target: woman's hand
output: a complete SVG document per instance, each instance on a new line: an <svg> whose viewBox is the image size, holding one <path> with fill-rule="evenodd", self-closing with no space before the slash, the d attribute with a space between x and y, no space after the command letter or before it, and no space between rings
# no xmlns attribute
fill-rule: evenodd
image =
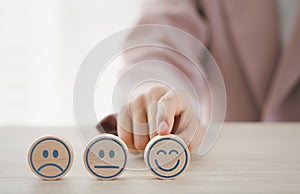
<svg viewBox="0 0 300 194"><path fill-rule="evenodd" d="M154 86L149 91L138 96L134 100L123 106L117 116L117 134L127 145L130 150L144 150L149 140L157 135L164 135L174 133L183 139L191 150L199 145L203 137L203 134L199 120L195 111L196 111L187 95L181 91L169 89L161 86Z"/></svg>

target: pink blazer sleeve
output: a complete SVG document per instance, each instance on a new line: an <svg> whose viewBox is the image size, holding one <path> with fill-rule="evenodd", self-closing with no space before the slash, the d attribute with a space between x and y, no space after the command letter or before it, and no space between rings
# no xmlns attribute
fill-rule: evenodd
<svg viewBox="0 0 300 194"><path fill-rule="evenodd" d="M206 46L209 44L209 25L206 19L201 14L201 8L198 1L190 0L146 0L141 11L142 14L137 23L137 25L155 24L172 26L188 33ZM196 90L198 94L199 100L202 104L201 105L203 111L209 111L208 98L207 93L202 91L209 91L205 81L191 67L192 64L183 56L179 54L176 54L167 49L145 47L146 48L134 49L126 53L124 57L125 61L125 68L138 62L152 60L164 61L175 66L188 77ZM157 43L171 47L179 51L183 49L187 50L192 58L199 61L199 50L193 48L194 44L181 40L180 37L152 28L142 33L133 30L127 41L130 42L145 42L145 39L152 43Z"/></svg>
<svg viewBox="0 0 300 194"><path fill-rule="evenodd" d="M137 25L155 24L172 26L188 33L207 46L209 42L209 28L208 23L205 18L201 16L198 9L200 8L196 1L192 0L146 0L143 5L141 12L141 15L136 24ZM132 64L143 61L154 60L164 61L173 65L174 65L184 73L192 82L199 89L198 96L202 95L201 88L203 88L203 83L196 82L200 79L196 77L191 69L185 58L179 55L175 55L171 52L165 49L153 48L148 47L136 50L127 51L124 57L125 62L124 65L123 70L127 68ZM190 45L185 42L181 42L177 37L154 30L142 34L133 30L128 39L127 42L142 42L146 39L161 44L170 45L174 48L179 50L183 48L187 49L191 52L195 52L191 45ZM100 125L108 132L116 134L116 122L115 115L109 115L100 122L97 128L100 128ZM192 53L195 58L199 58L198 53ZM204 97L199 101L205 103Z"/></svg>
<svg viewBox="0 0 300 194"><path fill-rule="evenodd" d="M146 0L143 5L141 13L143 13L136 24L136 25L155 24L162 25L166 25L174 27L184 31L190 34L207 46L209 41L209 28L208 23L204 17L199 13L200 7L196 1L192 0ZM165 34L158 31L148 31L147 34L141 34L133 32L127 41L139 41L139 39L146 39L151 40L155 42L163 43L167 45L171 45L179 50L183 47L188 49L191 46L179 41L178 37L170 36L170 34ZM153 57L168 60L178 67L183 68L181 63L168 54L160 50L155 50L143 49L145 50L135 53L130 53L125 56L126 60L131 62L136 61L143 59L152 59ZM193 52L192 47L189 51Z"/></svg>

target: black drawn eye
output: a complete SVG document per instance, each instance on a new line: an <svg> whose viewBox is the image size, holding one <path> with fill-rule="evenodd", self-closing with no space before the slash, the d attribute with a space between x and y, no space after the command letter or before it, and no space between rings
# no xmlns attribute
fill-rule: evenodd
<svg viewBox="0 0 300 194"><path fill-rule="evenodd" d="M172 153L176 153L178 156L178 151L173 149L174 150L170 150L169 153L170 156Z"/></svg>
<svg viewBox="0 0 300 194"><path fill-rule="evenodd" d="M157 151L156 155L160 155L158 154L163 153L166 155L168 153L164 150L160 150L158 151Z"/></svg>
<svg viewBox="0 0 300 194"><path fill-rule="evenodd" d="M43 153L42 153L44 158L47 158L49 154L47 150L44 150Z"/></svg>
<svg viewBox="0 0 300 194"><path fill-rule="evenodd" d="M59 153L57 150L54 150L53 153L53 157L56 158L58 157Z"/></svg>

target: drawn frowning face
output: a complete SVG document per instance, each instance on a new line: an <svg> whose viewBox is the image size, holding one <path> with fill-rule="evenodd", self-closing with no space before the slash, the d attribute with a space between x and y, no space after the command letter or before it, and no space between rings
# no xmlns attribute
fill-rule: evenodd
<svg viewBox="0 0 300 194"><path fill-rule="evenodd" d="M102 134L91 141L89 145L86 149L84 155L85 166L90 173L97 178L104 180L109 180L114 179L120 175L124 170L127 160L127 148L124 142L116 136L108 134Z"/></svg>
<svg viewBox="0 0 300 194"><path fill-rule="evenodd" d="M28 161L29 165L34 173L41 178L47 180L55 180L63 177L69 170L72 164L73 158L73 152L71 147L66 141L61 138L53 136L47 136L39 139L34 142L30 149L28 153Z"/></svg>
<svg viewBox="0 0 300 194"><path fill-rule="evenodd" d="M166 136L158 136L152 139L149 143L146 148L145 157L145 161L147 165L150 169L153 174L159 178L164 179L172 179L176 177L184 171L187 167L189 160L189 152L186 146L182 140L178 137L174 135L170 135Z"/></svg>

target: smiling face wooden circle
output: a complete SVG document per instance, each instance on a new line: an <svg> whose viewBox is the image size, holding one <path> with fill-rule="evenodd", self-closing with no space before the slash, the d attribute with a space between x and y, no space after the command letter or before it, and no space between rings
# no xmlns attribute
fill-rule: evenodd
<svg viewBox="0 0 300 194"><path fill-rule="evenodd" d="M168 135L164 136L157 136L151 139L151 141L147 144L144 155L145 162L148 167L152 173L152 174L161 179L173 179L185 171L189 163L190 155L186 145L180 138L174 135Z"/></svg>
<svg viewBox="0 0 300 194"><path fill-rule="evenodd" d="M28 162L30 167L34 174L41 178L45 180L56 180L61 178L67 174L71 167L73 162L73 151L69 143L68 143L63 139L59 137L53 136L46 136L36 140L30 148L28 154Z"/></svg>
<svg viewBox="0 0 300 194"><path fill-rule="evenodd" d="M92 140L87 147L84 154L84 161L86 168L90 174L99 179L104 180L109 180L114 179L121 175L125 168L127 161L127 157L128 153L126 145L121 139L114 135L108 134L102 134Z"/></svg>

